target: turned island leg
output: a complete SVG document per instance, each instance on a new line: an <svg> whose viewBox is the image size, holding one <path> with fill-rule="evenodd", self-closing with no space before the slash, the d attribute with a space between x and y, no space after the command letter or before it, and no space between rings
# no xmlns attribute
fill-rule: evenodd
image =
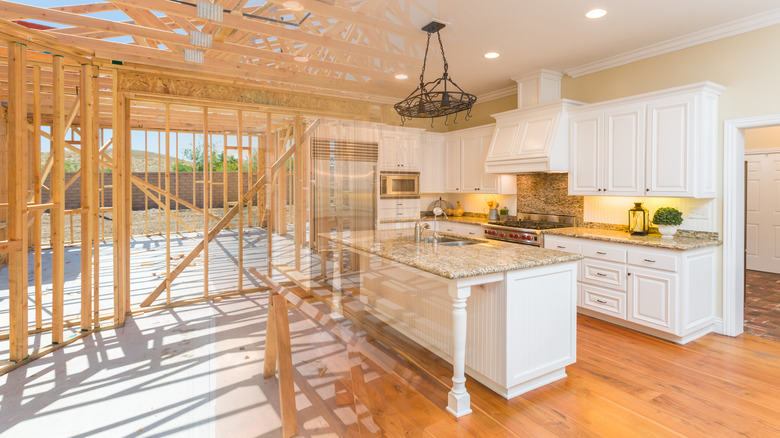
<svg viewBox="0 0 780 438"><path fill-rule="evenodd" d="M466 301L471 291L471 286L461 287L450 286L449 293L453 301L452 305L453 327L453 349L452 360L454 371L452 388L448 395L448 402L447 411L456 417L460 417L471 413L470 402L470 396L467 391L465 384L466 380L465 375L465 359L467 328L467 322Z"/></svg>

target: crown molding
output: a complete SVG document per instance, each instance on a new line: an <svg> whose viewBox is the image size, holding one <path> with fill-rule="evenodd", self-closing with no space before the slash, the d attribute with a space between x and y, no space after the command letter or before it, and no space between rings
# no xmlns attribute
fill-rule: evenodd
<svg viewBox="0 0 780 438"><path fill-rule="evenodd" d="M497 90L485 93L479 95L477 102L481 103L517 94L517 85L513 85L515 86L510 86Z"/></svg>
<svg viewBox="0 0 780 438"><path fill-rule="evenodd" d="M597 72L694 46L767 27L780 23L780 7L771 10L681 36L609 57L565 70L564 73L573 78Z"/></svg>

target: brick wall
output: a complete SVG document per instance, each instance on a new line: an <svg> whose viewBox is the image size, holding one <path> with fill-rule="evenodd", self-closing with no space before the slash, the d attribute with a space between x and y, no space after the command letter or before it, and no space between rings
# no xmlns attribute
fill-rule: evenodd
<svg viewBox="0 0 780 438"><path fill-rule="evenodd" d="M203 184L198 181L203 181L203 173L197 171L194 175L196 180L193 199L193 172L178 173L178 198L202 208L203 204ZM74 183L65 191L65 209L75 209L81 206L81 180L79 176ZM223 197L223 188L222 184L224 176L222 172L213 172L211 176L213 185L212 208L220 208L224 206ZM227 176L228 192L228 202L236 202L238 198L238 172L229 172ZM105 199L103 206L111 207L113 202L112 173L104 173L102 177L106 186L103 193L99 196ZM159 179L156 171L147 173L146 177L143 172L137 172L132 174L141 179L145 179L154 186L164 189L165 175L161 174ZM132 195L133 210L144 210L146 195L133 184ZM176 181L175 174L171 173L171 193L176 196ZM45 203L50 197L47 189L42 190L42 199ZM157 204L151 198L148 202L149 208L157 208ZM248 190L248 183L246 174L244 174L244 191ZM67 173L64 181L69 181L73 174ZM44 186L50 187L50 180L48 176ZM180 204L178 208L183 209L188 208Z"/></svg>

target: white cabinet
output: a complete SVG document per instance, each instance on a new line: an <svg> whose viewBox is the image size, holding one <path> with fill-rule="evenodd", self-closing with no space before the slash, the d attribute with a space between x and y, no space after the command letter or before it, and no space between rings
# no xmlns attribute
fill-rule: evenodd
<svg viewBox="0 0 780 438"><path fill-rule="evenodd" d="M683 251L614 243L562 236L544 235L545 248L580 253L586 257L581 262L579 300L580 312L680 343L685 343L712 331L716 321L716 247L708 247Z"/></svg>
<svg viewBox="0 0 780 438"><path fill-rule="evenodd" d="M724 88L716 84L705 82L612 101L583 106L571 111L569 194L574 195L661 196L711 198L716 196L717 111L718 95Z"/></svg>
<svg viewBox="0 0 780 438"><path fill-rule="evenodd" d="M405 171L414 172L419 171L419 152L420 134L419 130L409 131L409 128L386 128L382 134L379 149L379 166L380 170L389 171Z"/></svg>
<svg viewBox="0 0 780 438"><path fill-rule="evenodd" d="M421 135L421 139L419 147L420 189L420 193L441 193L445 192L445 149L444 134L426 132Z"/></svg>
<svg viewBox="0 0 780 438"><path fill-rule="evenodd" d="M481 193L516 194L516 177L512 175L500 175L486 172L485 165L485 159L491 141L493 130L493 124L449 133L445 136L445 193Z"/></svg>
<svg viewBox="0 0 780 438"><path fill-rule="evenodd" d="M644 183L645 104L630 103L632 104L611 106L607 108L579 112L575 111L571 118L572 146L571 153L570 194L585 195L604 194L626 196L638 196L644 194Z"/></svg>
<svg viewBox="0 0 780 438"><path fill-rule="evenodd" d="M404 220L419 219L420 215L420 199L382 199L379 201L378 216L380 220Z"/></svg>
<svg viewBox="0 0 780 438"><path fill-rule="evenodd" d="M455 221L450 221L444 220L438 222L439 231L452 234L461 235L466 237L481 238L484 234L484 230L481 225L467 223Z"/></svg>

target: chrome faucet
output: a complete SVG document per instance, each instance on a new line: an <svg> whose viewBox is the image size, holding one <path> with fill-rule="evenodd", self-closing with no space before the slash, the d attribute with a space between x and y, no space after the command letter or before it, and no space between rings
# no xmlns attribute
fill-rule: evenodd
<svg viewBox="0 0 780 438"><path fill-rule="evenodd" d="M420 243L422 239L422 231L431 227L428 223L421 224L421 223L425 218L423 217L418 220L415 224L415 241L416 243Z"/></svg>
<svg viewBox="0 0 780 438"><path fill-rule="evenodd" d="M436 207L433 209L434 217L434 243L438 243L438 227L436 218L440 215L444 215L446 220L448 217L440 207Z"/></svg>

